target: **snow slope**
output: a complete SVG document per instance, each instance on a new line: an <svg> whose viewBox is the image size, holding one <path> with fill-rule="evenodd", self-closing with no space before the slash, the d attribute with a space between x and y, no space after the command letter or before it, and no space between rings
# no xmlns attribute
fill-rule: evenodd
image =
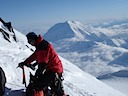
<svg viewBox="0 0 128 96"><path fill-rule="evenodd" d="M21 62L31 54L32 54L32 51L29 49L31 48L35 49L29 45L26 41L26 37L22 34L16 30L14 30L15 34L16 34L17 42L12 40L13 41L9 42L2 37L4 36L0 33L0 54L0 67L2 67L5 72L5 74L7 78L6 88L6 92L4 96L21 96L22 91L24 91L24 86L22 83L22 70L19 68L17 68L18 63ZM65 77L64 83L64 87L67 93L71 95L69 96L125 96L125 95L105 84L100 81L93 76L87 73L86 73L74 65L70 62L61 57L60 57L63 63L64 67L64 79ZM34 75L34 72L30 69L25 67L25 70L27 79L27 83L28 85L29 76L29 72L32 72ZM3 26L1 22L0 24L0 28L3 28ZM8 29L7 30L5 26L5 31L9 30ZM27 44L30 48L26 47ZM11 35L10 36L11 38Z"/></svg>

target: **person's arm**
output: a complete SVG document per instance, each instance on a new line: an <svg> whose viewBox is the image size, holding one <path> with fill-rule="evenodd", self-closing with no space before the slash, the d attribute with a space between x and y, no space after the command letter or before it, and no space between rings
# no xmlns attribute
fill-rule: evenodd
<svg viewBox="0 0 128 96"><path fill-rule="evenodd" d="M35 51L34 53L25 60L24 63L28 64L32 64L30 63L34 61L37 60L37 55Z"/></svg>

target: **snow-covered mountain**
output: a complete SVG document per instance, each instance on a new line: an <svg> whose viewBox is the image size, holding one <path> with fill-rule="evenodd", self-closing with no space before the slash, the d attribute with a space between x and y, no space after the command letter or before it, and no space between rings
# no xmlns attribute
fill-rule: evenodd
<svg viewBox="0 0 128 96"><path fill-rule="evenodd" d="M16 40L10 39L12 36L13 35L8 35L10 42L4 38L3 34L0 32L0 54L0 66L4 71L7 78L6 88L6 92L4 96L19 96L23 95L21 93L25 88L23 84L22 83L22 70L19 68L17 68L18 63L21 62L27 58L33 52L29 49L31 48L35 49L27 43L26 37L18 31L14 29L15 34L17 42ZM109 86L103 83L97 79L93 76L83 71L79 68L70 62L61 57L60 57L63 63L64 67L64 78L65 78L64 82L64 86L67 93L71 96L126 96ZM25 66L25 71L27 79L27 83L28 85L29 77L29 72L32 72L34 75L34 72L30 69L26 67ZM9 33L8 29L0 22L0 28L4 30L5 32ZM29 46L30 48L26 47Z"/></svg>
<svg viewBox="0 0 128 96"><path fill-rule="evenodd" d="M128 52L127 47L128 49L128 42L127 44L128 38L128 34L125 32L116 31L111 29L101 28L102 27L95 28L91 26L81 24L80 22L72 21L66 21L68 22L60 23L55 25L50 29L48 31L44 36L44 38L52 42L53 44L56 48L60 55L72 62L83 70L88 72L92 74L92 75L99 76L104 75L108 73L115 72L121 70L127 69L128 65L127 66L128 59L126 59L127 57ZM123 63L122 61L123 59Z"/></svg>
<svg viewBox="0 0 128 96"><path fill-rule="evenodd" d="M59 53L59 55L65 58L70 61L75 65L76 65L81 69L86 72L88 72L93 75L97 77L102 76L100 77L105 76L108 74L112 74L128 70L128 43L128 35L127 31L128 31L127 27L128 25L127 20L118 20L120 21L107 22L102 25L100 25L96 27L94 27L90 25L84 25L79 22L75 21L69 21L62 23L55 24L54 26L50 28L46 34L45 33L44 38L50 41L54 46ZM114 76L110 79L104 79L100 80L103 81L113 87L128 95L128 92L125 90L128 90L128 86L126 82L128 82L128 77L120 77L116 76L116 80ZM127 76L128 73L123 73ZM124 82L123 84L120 82ZM107 26L104 25L107 24Z"/></svg>
<svg viewBox="0 0 128 96"><path fill-rule="evenodd" d="M127 25L128 21L128 18L123 18L119 19L111 19L104 21L101 22L103 23L97 23L92 25L94 26L97 27L95 26L99 27L99 26L103 28L115 27L113 26L118 25ZM125 29L127 28L126 26L122 29L126 28Z"/></svg>

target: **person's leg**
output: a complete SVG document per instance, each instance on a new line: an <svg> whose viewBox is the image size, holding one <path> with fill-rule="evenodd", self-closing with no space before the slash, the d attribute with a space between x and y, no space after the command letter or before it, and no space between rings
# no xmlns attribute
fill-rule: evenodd
<svg viewBox="0 0 128 96"><path fill-rule="evenodd" d="M63 82L62 84L63 79L62 78L61 80L62 76L60 76L56 73L55 72L55 77L54 81L51 86L52 92L54 94L58 96L65 96L64 87L63 86Z"/></svg>
<svg viewBox="0 0 128 96"><path fill-rule="evenodd" d="M50 84L51 86L51 84L53 81L55 77L55 73L53 72L45 72L45 73L37 77L39 78L36 80L35 86L40 90L47 88Z"/></svg>

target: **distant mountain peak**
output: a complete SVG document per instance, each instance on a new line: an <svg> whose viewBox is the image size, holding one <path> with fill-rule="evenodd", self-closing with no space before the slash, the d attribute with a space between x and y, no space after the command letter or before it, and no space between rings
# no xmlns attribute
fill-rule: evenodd
<svg viewBox="0 0 128 96"><path fill-rule="evenodd" d="M70 24L68 25L72 24L75 24L80 25L78 24L83 25L83 24L78 21L68 21L70 20L66 21L66 23Z"/></svg>
<svg viewBox="0 0 128 96"><path fill-rule="evenodd" d="M58 23L56 24L48 30L48 31L44 36L44 38L48 40L53 42L58 41L64 39L71 39L73 38L77 40L83 41L91 36L91 34L93 30L94 29L90 26L86 26L81 23L77 21L67 21L63 23Z"/></svg>

